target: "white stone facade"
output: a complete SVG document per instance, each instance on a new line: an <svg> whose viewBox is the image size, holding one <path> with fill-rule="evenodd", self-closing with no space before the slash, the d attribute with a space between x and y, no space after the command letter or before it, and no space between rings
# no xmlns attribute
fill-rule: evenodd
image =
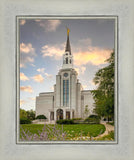
<svg viewBox="0 0 134 160"><path fill-rule="evenodd" d="M94 104L93 106L94 101L90 90L83 90L81 84L77 78L78 74L77 73L73 67L73 57L71 53L69 38L68 34L65 53L63 56L63 64L62 68L56 76L56 83L54 86L54 92L48 92L40 93L36 98L36 116L39 115L45 115L50 122L62 119L82 118L84 119L91 114L93 114L93 112ZM85 107L87 111L86 113L85 111Z"/></svg>

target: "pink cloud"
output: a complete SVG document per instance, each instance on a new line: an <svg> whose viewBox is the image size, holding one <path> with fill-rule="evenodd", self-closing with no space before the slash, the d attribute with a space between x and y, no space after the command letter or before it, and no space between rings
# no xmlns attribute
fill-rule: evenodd
<svg viewBox="0 0 134 160"><path fill-rule="evenodd" d="M33 92L33 90L31 86L22 86L21 85L20 90L23 91L31 93Z"/></svg>
<svg viewBox="0 0 134 160"><path fill-rule="evenodd" d="M25 81L29 80L29 79L24 73L20 73L20 80Z"/></svg>
<svg viewBox="0 0 134 160"><path fill-rule="evenodd" d="M29 64L33 66L34 64L33 65L34 59L34 58L36 55L35 50L32 45L31 43L26 44L22 43L20 45L20 66L21 68L25 68L27 63L28 64Z"/></svg>
<svg viewBox="0 0 134 160"><path fill-rule="evenodd" d="M26 20L20 20L20 25L24 25L26 22Z"/></svg>
<svg viewBox="0 0 134 160"><path fill-rule="evenodd" d="M59 20L35 20L37 23L38 24L43 28L44 28L46 32L52 32L56 31L56 30L61 23L61 21Z"/></svg>
<svg viewBox="0 0 134 160"><path fill-rule="evenodd" d="M41 83L45 80L44 79L41 74L37 75L36 75L32 77L33 80L37 82Z"/></svg>
<svg viewBox="0 0 134 160"><path fill-rule="evenodd" d="M46 57L51 57L57 60L58 60L62 57L64 52L63 45L57 46L46 45L42 47L42 51L44 59Z"/></svg>
<svg viewBox="0 0 134 160"><path fill-rule="evenodd" d="M20 98L20 107L23 103L24 104L27 102L25 100L21 100Z"/></svg>

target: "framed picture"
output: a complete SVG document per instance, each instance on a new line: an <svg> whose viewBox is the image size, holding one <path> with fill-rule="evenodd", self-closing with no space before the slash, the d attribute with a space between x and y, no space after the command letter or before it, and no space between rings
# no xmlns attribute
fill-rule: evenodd
<svg viewBox="0 0 134 160"><path fill-rule="evenodd" d="M66 143L76 143L74 144L89 143L94 144L117 143L117 115L117 93L118 95L117 74L118 63L117 54L117 16L88 16L84 17L80 16L49 17L45 16L16 16L17 30L17 61L18 66L17 79L19 86L16 87L19 94L18 99L17 112L18 116L17 123L17 143L35 143L39 144Z"/></svg>
<svg viewBox="0 0 134 160"><path fill-rule="evenodd" d="M124 160L132 160L134 156L133 151L134 146L133 135L133 117L134 109L133 90L134 74L133 69L134 53L134 25L133 0L124 1L120 0L107 2L103 0L99 2L95 1L67 1L62 2L58 0L53 1L9 1L5 0L1 2L1 23L0 28L1 42L0 48L1 82L0 128L1 126L0 137L0 154L3 160L32 159L48 160L57 159L82 159L86 160L90 159L103 160L107 159L114 160L119 159ZM104 93L108 95L108 90L103 90L104 86L100 88L100 84L106 84L105 77L110 77L112 72L105 72L114 61L114 75L107 82L113 84L114 89L114 107L111 106L113 99L104 97ZM113 62L112 60L111 53L115 53L115 57ZM108 108L103 108L104 104L110 104ZM110 85L110 94L113 90ZM100 76L102 81L97 81ZM112 126L107 131L108 125ZM103 78L101 73L105 73L104 77ZM103 112L99 112L100 107ZM64 123L74 123L72 124L62 124Z"/></svg>

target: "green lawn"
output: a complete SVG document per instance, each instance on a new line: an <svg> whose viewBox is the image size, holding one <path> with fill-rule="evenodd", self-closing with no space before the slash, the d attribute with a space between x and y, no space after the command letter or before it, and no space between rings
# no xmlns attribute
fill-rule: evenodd
<svg viewBox="0 0 134 160"><path fill-rule="evenodd" d="M92 137L90 136L95 137L101 133L101 134L104 133L105 129L105 126L101 124L79 124L65 125L65 123L62 127L62 125L56 125L55 127L58 128L54 131L56 131L56 134L62 134L64 132L66 135L66 140L75 140L75 138L80 137L85 137L83 136ZM41 133L43 129L44 125L40 124L22 124L24 125L20 125L20 136L21 138L22 130L25 130L27 134L27 131L31 132L30 133L39 135L39 133ZM50 136L53 140L54 135L53 132L54 129L54 125L45 125L45 130L47 131L49 138Z"/></svg>

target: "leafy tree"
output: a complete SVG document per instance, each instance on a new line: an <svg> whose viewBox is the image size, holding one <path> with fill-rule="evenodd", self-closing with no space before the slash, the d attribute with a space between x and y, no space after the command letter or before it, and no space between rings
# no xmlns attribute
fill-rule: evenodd
<svg viewBox="0 0 134 160"><path fill-rule="evenodd" d="M33 109L26 111L25 110L20 108L20 118L26 118L32 120L36 119L35 118L35 111L31 110Z"/></svg>
<svg viewBox="0 0 134 160"><path fill-rule="evenodd" d="M27 118L31 120L34 120L35 118L35 111L33 111L32 109L28 111L26 111L27 115Z"/></svg>
<svg viewBox="0 0 134 160"><path fill-rule="evenodd" d="M106 60L109 64L109 65L99 70L98 71L95 75L94 82L98 86L97 90L92 91L95 102L95 111L99 116L103 117L114 118L114 56L114 52L112 52L110 58Z"/></svg>
<svg viewBox="0 0 134 160"><path fill-rule="evenodd" d="M20 108L20 118L27 118L27 112L23 109Z"/></svg>
<svg viewBox="0 0 134 160"><path fill-rule="evenodd" d="M89 114L88 104L87 106L86 104L84 112L87 117Z"/></svg>

